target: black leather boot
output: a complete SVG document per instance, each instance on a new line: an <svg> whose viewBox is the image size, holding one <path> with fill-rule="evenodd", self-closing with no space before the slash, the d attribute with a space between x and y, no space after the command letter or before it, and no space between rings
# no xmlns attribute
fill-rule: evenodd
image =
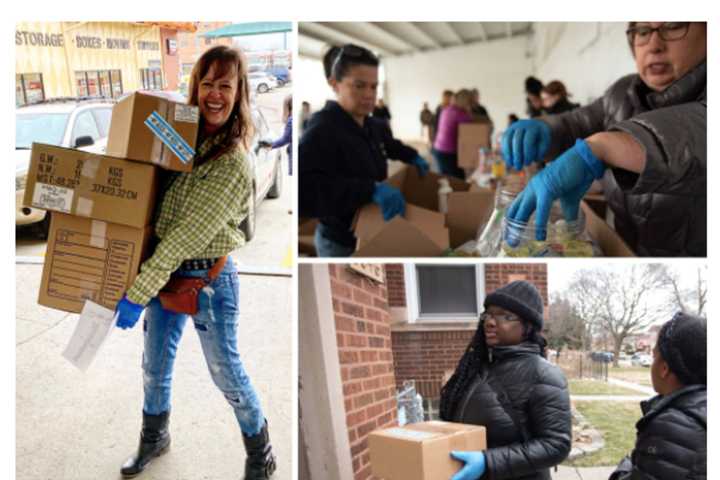
<svg viewBox="0 0 720 480"><path fill-rule="evenodd" d="M158 415L150 415L143 412L143 423L138 450L136 454L129 458L123 465L121 469L121 474L126 478L130 478L135 476L142 472L152 459L163 454L169 449L170 443L170 437L168 429L169 416L169 412L165 412Z"/></svg>
<svg viewBox="0 0 720 480"><path fill-rule="evenodd" d="M275 457L272 452L272 447L270 443L268 431L267 420L261 431L256 435L249 437L243 434L243 440L247 455L245 466L245 471L244 480L266 480L270 478L276 469L276 464Z"/></svg>

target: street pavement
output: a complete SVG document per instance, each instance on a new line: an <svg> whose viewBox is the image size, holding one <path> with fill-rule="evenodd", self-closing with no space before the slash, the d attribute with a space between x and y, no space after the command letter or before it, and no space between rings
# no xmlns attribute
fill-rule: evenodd
<svg viewBox="0 0 720 480"><path fill-rule="evenodd" d="M115 329L89 369L83 374L61 356L74 329L78 316L40 306L37 302L45 243L36 239L32 228L17 230L16 256L22 259L16 263L16 478L26 480L96 480L119 479L119 465L136 449L141 423L142 395L142 323L130 330ZM288 213L294 203L294 190L284 160L284 188L281 198L263 201L258 210L256 238L231 255L242 270L274 270L274 275L240 274L240 311L238 349L269 421L271 440L278 459L277 480L292 479L292 393L296 380L292 374L292 311L291 245L293 216ZM241 434L232 410L211 380L192 321L187 323L178 352L173 383L173 409L170 422L172 445L168 453L157 460L138 478L142 480L229 480L242 478L245 458ZM290 91L286 89L258 96L258 101L274 131L282 133L282 121L272 115L281 113L282 99Z"/></svg>

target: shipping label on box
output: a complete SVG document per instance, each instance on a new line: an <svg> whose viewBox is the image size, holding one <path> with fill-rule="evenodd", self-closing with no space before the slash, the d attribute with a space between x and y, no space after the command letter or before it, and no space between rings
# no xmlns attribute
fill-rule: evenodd
<svg viewBox="0 0 720 480"><path fill-rule="evenodd" d="M157 95L136 92L117 103L113 109L106 151L109 155L157 165L169 170L188 172L192 170L192 161L195 151L199 125L199 111L198 107L175 102Z"/></svg>
<svg viewBox="0 0 720 480"><path fill-rule="evenodd" d="M38 303L42 305L69 312L81 313L85 300L89 300L113 310L124 293L131 285L138 272L141 262L145 259L151 237L151 227L137 228L69 215L57 213L52 216Z"/></svg>
<svg viewBox="0 0 720 480"><path fill-rule="evenodd" d="M93 154L88 152L49 145L34 143L32 147L31 160L25 188L24 204L31 207L86 217L141 228L151 222L157 187L157 176L156 167L108 156Z"/></svg>
<svg viewBox="0 0 720 480"><path fill-rule="evenodd" d="M482 426L461 424L446 422L432 421L373 431L368 437L372 474L385 480L428 480L449 479L462 467L462 463L455 460L449 455L452 450L465 450L478 451L486 449L486 429Z"/></svg>

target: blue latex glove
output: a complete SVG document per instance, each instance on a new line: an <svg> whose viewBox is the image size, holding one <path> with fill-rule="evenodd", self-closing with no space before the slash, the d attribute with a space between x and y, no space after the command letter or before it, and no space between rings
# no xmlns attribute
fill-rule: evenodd
<svg viewBox="0 0 720 480"><path fill-rule="evenodd" d="M526 223L531 215L535 210L536 232L536 240L546 240L546 227L553 201L559 197L565 220L569 222L577 220L581 200L594 180L602 177L606 167L592 152L590 148L584 140L577 139L575 145L549 164L531 179L528 185L512 203L507 212L507 219ZM517 236L511 232L506 232L506 239L511 246L516 246L518 242Z"/></svg>
<svg viewBox="0 0 720 480"><path fill-rule="evenodd" d="M405 212L405 201L401 192L397 189L385 183L377 183L372 196L372 201L380 206L385 221L389 221L398 214L403 215Z"/></svg>
<svg viewBox="0 0 720 480"><path fill-rule="evenodd" d="M116 314L118 317L116 324L118 328L127 329L132 328L137 322L145 306L134 303L127 299L127 296L123 296L121 300L117 305L116 310Z"/></svg>
<svg viewBox="0 0 720 480"><path fill-rule="evenodd" d="M485 473L486 467L486 461L484 452L480 451L452 451L451 456L455 459L464 462L466 465L449 480L478 480Z"/></svg>
<svg viewBox="0 0 720 480"><path fill-rule="evenodd" d="M418 173L420 177L424 177L428 173L429 169L429 165L427 161L421 156L418 154L412 162L412 164L416 166Z"/></svg>
<svg viewBox="0 0 720 480"><path fill-rule="evenodd" d="M542 121L530 119L515 121L503 134L501 145L502 153L508 168L513 168L518 171L534 162L542 160L549 148L551 139L551 131L549 126Z"/></svg>

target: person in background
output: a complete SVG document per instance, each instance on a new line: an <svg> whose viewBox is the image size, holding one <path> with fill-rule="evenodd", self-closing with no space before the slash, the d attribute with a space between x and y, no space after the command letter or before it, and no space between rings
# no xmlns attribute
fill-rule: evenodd
<svg viewBox="0 0 720 480"><path fill-rule="evenodd" d="M492 123L490 119L489 115L485 107L480 104L480 94L478 89L476 87L470 91L471 93L471 97L470 112L474 119L472 120L487 123Z"/></svg>
<svg viewBox="0 0 720 480"><path fill-rule="evenodd" d="M158 208L154 229L158 242L152 255L142 264L140 273L117 306L117 327L124 329L132 328L146 309L143 326L144 346L142 361L144 397L142 416L143 420L138 449L121 468L122 477L133 477L141 473L153 459L165 453L170 446L169 421L171 406L171 386L175 359L185 323L191 318L199 338L208 368L214 382L232 408L239 427L247 454L244 480L267 480L275 470L276 462L269 439L268 426L257 395L243 366L237 347L239 282L236 268L229 254L246 242L237 222L247 214L253 189L247 150L253 133L245 59L239 51L225 46L217 46L206 51L195 64L191 75L189 104L199 107L200 116L198 144L192 172L172 172ZM162 302L160 292L169 285L192 279L206 279L209 283L198 292L196 313L190 315ZM195 448L213 449L218 446L204 442ZM195 406L202 408L203 394Z"/></svg>
<svg viewBox="0 0 720 480"><path fill-rule="evenodd" d="M430 143L432 142L433 115L432 111L429 108L428 102L423 102L423 108L420 113L421 137L425 136L427 130L427 136Z"/></svg>
<svg viewBox="0 0 720 480"><path fill-rule="evenodd" d="M454 102L442 110L438 125L438 129L433 146L432 153L439 167L441 174L450 175L461 179L465 179L465 173L462 169L458 167L458 157L457 153L458 147L459 125L462 123L468 123L472 121L471 110L471 92L468 90L460 90L454 97Z"/></svg>
<svg viewBox="0 0 720 480"><path fill-rule="evenodd" d="M594 180L602 178L604 194L613 213L615 230L638 256L707 256L707 99L706 86L707 24L703 22L630 22L626 34L638 73L620 78L599 98L591 104L565 113L516 122L505 132L502 143L502 152L508 166L517 170L544 159L553 160L533 178L508 209L507 218L524 224L535 211L537 239L544 240L549 212L553 201L559 198L566 220L577 220L581 200Z"/></svg>
<svg viewBox="0 0 720 480"><path fill-rule="evenodd" d="M454 92L450 90L445 90L442 92L441 103L436 107L434 115L434 120L431 139L431 144L434 143L437 134L439 122L442 110L447 107L453 102L454 96Z"/></svg>
<svg viewBox="0 0 720 480"><path fill-rule="evenodd" d="M378 99L377 104L372 113L373 117L381 119L385 119L388 123L391 119L391 115L388 107L384 103L383 99Z"/></svg>
<svg viewBox="0 0 720 480"><path fill-rule="evenodd" d="M307 128L307 123L312 113L310 103L304 100L301 105L300 121L301 133Z"/></svg>
<svg viewBox="0 0 720 480"><path fill-rule="evenodd" d="M508 126L510 126L511 125L519 120L519 118L516 114L512 113L511 112L508 116Z"/></svg>
<svg viewBox="0 0 720 480"><path fill-rule="evenodd" d="M555 80L550 82L541 89L541 96L543 109L546 114L557 114L573 110L581 105L575 103L571 103L568 98L570 95L567 91L565 86L562 82Z"/></svg>
<svg viewBox="0 0 720 480"><path fill-rule="evenodd" d="M348 44L342 47L332 47L324 56L323 63L328 81L335 94L336 100L327 102L324 108L312 116L299 144L300 167L299 184L299 216L320 219L315 234L315 246L319 257L349 257L355 250L357 240L352 230L352 223L358 209L369 203L377 203L386 222L405 211L405 201L400 191L384 182L387 177L387 159L393 158L415 166L422 177L430 167L416 150L393 138L385 121L369 116L374 107L377 93L379 59L364 47Z"/></svg>
<svg viewBox="0 0 720 480"><path fill-rule="evenodd" d="M283 118L286 123L283 134L280 138L269 144L261 145L265 148L270 149L278 148L287 145L286 153L287 152L289 171L289 175L292 175L292 117L292 95L287 95L283 104Z"/></svg>
<svg viewBox="0 0 720 480"><path fill-rule="evenodd" d="M446 421L486 426L487 449L483 451L452 451L451 456L465 464L451 480L504 479L527 480L551 480L550 467L557 465L567 458L571 450L572 430L571 410L567 382L560 368L546 360L546 342L541 333L543 326L543 299L535 286L527 281L514 281L487 295L476 332L449 381L442 387L440 395L440 418Z"/></svg>
<svg viewBox="0 0 720 480"><path fill-rule="evenodd" d="M641 402L642 418L636 423L637 435L635 447L631 455L623 459L608 480L674 480L678 479L705 480L707 475L707 322L705 318L680 312L661 327L653 353L653 361L650 371L653 388L659 394L649 400Z"/></svg>
<svg viewBox="0 0 720 480"><path fill-rule="evenodd" d="M543 86L542 82L535 77L530 76L525 79L526 105L526 113L531 118L539 117L543 114L541 93Z"/></svg>

